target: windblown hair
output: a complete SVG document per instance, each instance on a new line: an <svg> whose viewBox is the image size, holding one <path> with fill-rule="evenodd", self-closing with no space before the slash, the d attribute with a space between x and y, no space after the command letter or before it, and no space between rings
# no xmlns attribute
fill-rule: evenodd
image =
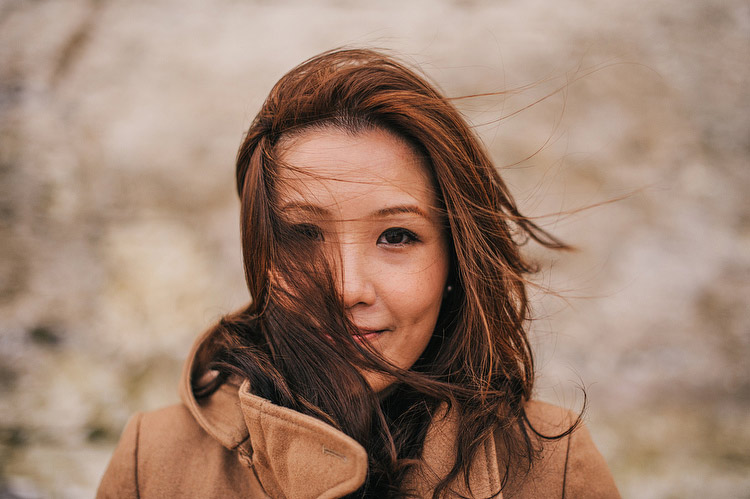
<svg viewBox="0 0 750 499"><path fill-rule="evenodd" d="M410 496L402 479L418 463L428 426L445 403L456 415L459 427L455 465L434 491L434 499L447 494L456 480L469 481L469 466L485 439L498 437L507 455L504 487L510 474L531 469L539 441L540 436L530 425L523 409L534 384L534 362L526 332L529 313L525 276L536 269L520 255L519 246L529 238L549 248L564 249L568 247L521 214L488 155L457 109L422 77L390 57L371 50L337 50L316 56L290 71L274 86L246 135L238 153L236 176L241 205L241 230L245 274L252 301L246 308L224 318L214 326L208 348L199 353L198 371L217 370L221 374L207 385L193 387L197 396L207 396L232 376L249 379L253 392L278 404L321 419L361 442L369 456L368 479L356 497ZM282 166L280 155L288 138L315 128L333 128L354 134L380 128L405 140L422 159L434 183L450 249L450 284L454 290L444 300L433 336L419 360L409 370L399 369L351 337L354 331L337 290L333 268L322 254L309 256L310 248L278 212L276 187ZM384 396L373 393L361 373L364 369L386 373L396 381Z"/></svg>

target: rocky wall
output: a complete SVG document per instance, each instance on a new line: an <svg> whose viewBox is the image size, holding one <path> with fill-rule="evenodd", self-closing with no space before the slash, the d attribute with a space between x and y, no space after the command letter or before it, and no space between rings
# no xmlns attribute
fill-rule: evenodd
<svg viewBox="0 0 750 499"><path fill-rule="evenodd" d="M290 67L323 50L346 45L388 48L420 68L451 97L497 92L494 96L455 101L487 144L524 211L579 249L565 255L527 248L543 265L532 293L536 310L531 332L540 370L537 396L575 409L581 402L579 383L588 393L587 420L625 498L750 497L750 477L750 243L749 86L750 6L740 0L551 2L541 1L422 0L413 2L182 0L0 0L0 488L0 497L91 497L128 415L175 402L180 366L193 339L208 325L247 300L240 261L237 202L233 185L233 160L241 137L272 84Z"/></svg>

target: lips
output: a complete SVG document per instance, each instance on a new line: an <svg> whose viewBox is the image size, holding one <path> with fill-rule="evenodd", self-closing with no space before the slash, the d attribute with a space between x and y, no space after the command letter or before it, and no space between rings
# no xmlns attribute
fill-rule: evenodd
<svg viewBox="0 0 750 499"><path fill-rule="evenodd" d="M385 332L389 331L389 329L373 329L359 328L359 334L355 334L355 338L358 340L369 341L381 334Z"/></svg>

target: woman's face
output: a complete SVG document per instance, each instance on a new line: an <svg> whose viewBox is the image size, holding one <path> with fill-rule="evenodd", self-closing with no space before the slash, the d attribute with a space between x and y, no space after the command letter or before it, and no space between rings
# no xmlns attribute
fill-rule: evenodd
<svg viewBox="0 0 750 499"><path fill-rule="evenodd" d="M425 165L406 142L392 134L380 129L351 133L332 128L306 130L283 144L281 160L292 167L281 170L278 191L281 214L299 230L300 236L309 238L311 244L321 244L336 262L337 282L350 318L360 331L357 340L367 342L390 362L403 369L409 369L423 352L433 333L444 295L449 268L449 255L445 232L436 208L436 196ZM379 392L391 383L391 379L372 373L364 373L372 389Z"/></svg>

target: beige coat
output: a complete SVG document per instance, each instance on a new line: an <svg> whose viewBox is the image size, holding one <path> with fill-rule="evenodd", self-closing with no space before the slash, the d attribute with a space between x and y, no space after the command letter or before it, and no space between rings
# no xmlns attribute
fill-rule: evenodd
<svg viewBox="0 0 750 499"><path fill-rule="evenodd" d="M180 390L183 404L133 416L127 424L99 487L98 498L324 498L338 497L359 489L367 474L367 456L363 447L352 438L317 419L273 404L251 393L248 381L239 386L226 384L207 400L197 401L191 392L189 376L198 342L184 369ZM585 427L581 427L569 437L546 443L541 458L523 481L513 480L502 494L503 498L607 498L619 496L608 468ZM429 497L438 477L446 475L453 461L457 425L450 415L435 419L426 436L422 467L407 479L422 497ZM496 438L485 442L471 467L470 486L474 497L488 497L499 489L504 470L501 440ZM552 434L566 428L572 418L569 412L537 401L527 404L527 412L536 429L543 433ZM471 496L461 481L454 486L462 495Z"/></svg>

